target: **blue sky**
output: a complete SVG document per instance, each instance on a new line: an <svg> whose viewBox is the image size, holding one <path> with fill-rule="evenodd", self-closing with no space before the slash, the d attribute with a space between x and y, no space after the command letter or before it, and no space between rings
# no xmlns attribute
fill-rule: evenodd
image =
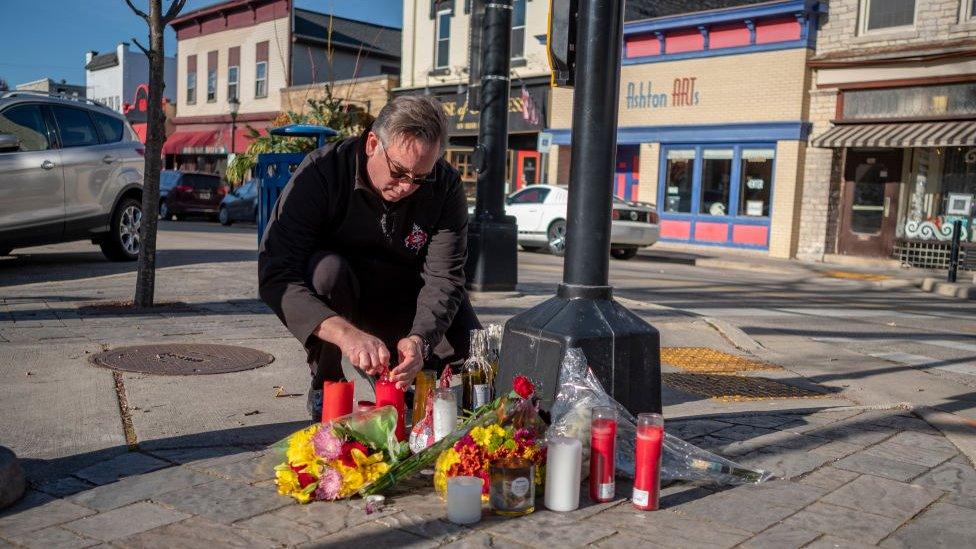
<svg viewBox="0 0 976 549"><path fill-rule="evenodd" d="M147 28L144 22L133 14L123 0L0 0L0 78L6 79L12 88L16 84L47 77L83 85L85 81L84 58L87 50L111 51L119 41L129 41L133 36L148 47ZM295 0L295 6L395 27L402 27L402 2L398 0ZM218 0L188 0L183 12L218 3ZM175 33L167 29L166 55L172 55L175 47ZM134 5L147 10L148 0L133 0ZM165 10L172 0L163 0Z"/></svg>

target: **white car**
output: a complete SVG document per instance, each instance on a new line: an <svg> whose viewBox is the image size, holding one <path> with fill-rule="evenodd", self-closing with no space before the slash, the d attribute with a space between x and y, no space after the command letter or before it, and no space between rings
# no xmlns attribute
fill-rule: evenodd
<svg viewBox="0 0 976 549"><path fill-rule="evenodd" d="M530 185L512 194L506 200L505 213L516 218L519 244L528 251L545 248L557 255L562 255L565 249L566 225L568 197L568 187L549 185ZM618 259L629 259L635 256L638 249L652 245L658 240L660 231L659 219L656 208L626 201L614 196L611 229L611 255Z"/></svg>

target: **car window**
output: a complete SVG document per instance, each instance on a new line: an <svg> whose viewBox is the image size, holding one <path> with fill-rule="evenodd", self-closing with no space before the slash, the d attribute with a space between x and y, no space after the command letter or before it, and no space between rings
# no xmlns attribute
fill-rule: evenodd
<svg viewBox="0 0 976 549"><path fill-rule="evenodd" d="M219 177L200 174L183 174L181 181L182 184L190 186L198 190L215 190L219 187L220 179Z"/></svg>
<svg viewBox="0 0 976 549"><path fill-rule="evenodd" d="M541 188L535 188L533 189L526 189L511 197L511 204L541 204L545 199L549 192L549 189Z"/></svg>
<svg viewBox="0 0 976 549"><path fill-rule="evenodd" d="M20 138L20 151L37 151L46 150L50 148L46 127L40 107L36 105L22 105L9 108L0 113L0 134L12 134Z"/></svg>
<svg viewBox="0 0 976 549"><path fill-rule="evenodd" d="M124 133L124 122L120 119L103 113L93 112L92 115L98 126L106 143L114 143L122 140Z"/></svg>
<svg viewBox="0 0 976 549"><path fill-rule="evenodd" d="M97 145L99 142L95 128L87 111L75 108L62 106L53 106L52 109L58 126L63 148Z"/></svg>

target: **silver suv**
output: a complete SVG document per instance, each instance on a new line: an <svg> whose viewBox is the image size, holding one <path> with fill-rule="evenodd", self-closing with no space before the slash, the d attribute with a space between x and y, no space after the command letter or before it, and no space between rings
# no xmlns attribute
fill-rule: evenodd
<svg viewBox="0 0 976 549"><path fill-rule="evenodd" d="M92 101L27 92L9 92L0 96L0 255L5 255L15 248L87 239L99 245L107 259L121 261L137 259L140 247L139 228L142 218L141 205L145 148L122 115Z"/></svg>

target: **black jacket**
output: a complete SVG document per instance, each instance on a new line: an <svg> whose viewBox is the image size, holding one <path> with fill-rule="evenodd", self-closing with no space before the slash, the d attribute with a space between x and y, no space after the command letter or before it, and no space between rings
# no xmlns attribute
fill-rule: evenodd
<svg viewBox="0 0 976 549"><path fill-rule="evenodd" d="M432 347L437 344L452 321L463 296L468 214L465 194L458 172L442 158L435 164L433 183L426 184L408 197L396 203L387 202L370 186L365 166L365 131L362 136L333 143L312 152L302 161L277 201L259 247L258 267L260 295L292 333L309 349L314 343L314 332L322 321L337 314L313 292L307 277L309 257L321 249L340 254L350 262L360 276L374 270L389 278L389 287L401 294L412 292L416 299L416 310L410 334L421 335Z"/></svg>

